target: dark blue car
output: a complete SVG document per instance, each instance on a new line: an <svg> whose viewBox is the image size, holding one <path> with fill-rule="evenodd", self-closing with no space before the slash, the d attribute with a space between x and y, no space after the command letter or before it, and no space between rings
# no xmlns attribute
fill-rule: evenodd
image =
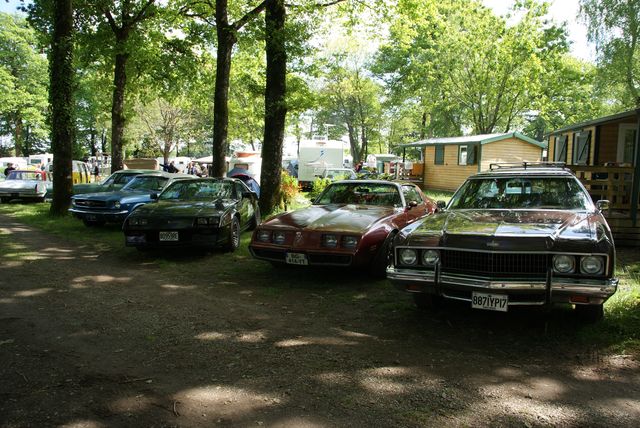
<svg viewBox="0 0 640 428"><path fill-rule="evenodd" d="M72 206L69 210L75 217L81 219L86 226L101 226L108 222L123 223L126 218L134 209L151 201L151 195L160 193L163 189L176 180L194 177L184 174L175 174L159 171L151 173L137 175L118 191L82 194L72 196Z"/></svg>

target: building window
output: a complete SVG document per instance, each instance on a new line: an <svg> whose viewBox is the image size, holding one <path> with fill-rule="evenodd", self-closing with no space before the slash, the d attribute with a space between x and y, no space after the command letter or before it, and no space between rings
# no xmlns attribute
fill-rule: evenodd
<svg viewBox="0 0 640 428"><path fill-rule="evenodd" d="M588 165L589 163L590 148L591 136L591 131L585 131L578 133L574 134L573 151L572 161L573 165Z"/></svg>
<svg viewBox="0 0 640 428"><path fill-rule="evenodd" d="M633 124L621 124L619 127L619 132L617 152L617 162L621 164L626 164L633 165L635 161L634 157L635 151L634 152L637 126Z"/></svg>
<svg viewBox="0 0 640 428"><path fill-rule="evenodd" d="M444 165L444 154L445 146L441 145L437 145L436 147L435 145L435 151L434 164L437 165Z"/></svg>
<svg viewBox="0 0 640 428"><path fill-rule="evenodd" d="M559 136L556 136L555 140L553 162L565 162L566 164L567 158L567 139L568 139L567 135L563 135Z"/></svg>
<svg viewBox="0 0 640 428"><path fill-rule="evenodd" d="M459 146L459 153L458 164L461 165L467 165L468 152L467 151L468 147L466 146Z"/></svg>

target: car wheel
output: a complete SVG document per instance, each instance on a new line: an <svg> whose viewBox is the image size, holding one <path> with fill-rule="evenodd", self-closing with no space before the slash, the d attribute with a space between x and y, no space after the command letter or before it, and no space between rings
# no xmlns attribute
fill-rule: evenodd
<svg viewBox="0 0 640 428"><path fill-rule="evenodd" d="M603 305L601 304L599 305L575 305L575 312L578 317L583 321L589 323L594 323L600 321L604 316L604 312Z"/></svg>
<svg viewBox="0 0 640 428"><path fill-rule="evenodd" d="M238 220L235 216L230 224L229 231L228 240L224 250L231 252L235 251L239 247L240 241L240 225Z"/></svg>
<svg viewBox="0 0 640 428"><path fill-rule="evenodd" d="M102 226L106 223L103 221L98 221L92 220L94 221L83 219L83 223L88 227L97 227Z"/></svg>
<svg viewBox="0 0 640 428"><path fill-rule="evenodd" d="M444 299L440 296L430 294L418 293L411 293L415 304L418 309L423 310L435 309L441 305Z"/></svg>
<svg viewBox="0 0 640 428"><path fill-rule="evenodd" d="M392 258L392 244L393 240L396 235L396 231L389 233L380 249L378 251L372 263L371 270L372 275L377 278L386 278L386 270L390 263Z"/></svg>
<svg viewBox="0 0 640 428"><path fill-rule="evenodd" d="M248 230L255 230L260 223L261 222L261 218L259 206L258 208L257 206L254 215L249 224Z"/></svg>

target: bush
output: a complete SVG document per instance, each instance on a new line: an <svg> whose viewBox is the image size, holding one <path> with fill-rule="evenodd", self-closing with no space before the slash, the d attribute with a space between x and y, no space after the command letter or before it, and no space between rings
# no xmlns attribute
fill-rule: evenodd
<svg viewBox="0 0 640 428"><path fill-rule="evenodd" d="M310 191L308 196L312 201L316 199L332 181L331 179L327 178L322 178L320 177L315 179L312 185L312 190Z"/></svg>
<svg viewBox="0 0 640 428"><path fill-rule="evenodd" d="M280 207L286 210L288 206L291 206L299 194L299 185L298 180L294 177L290 175L285 171L282 171L281 175L280 198Z"/></svg>

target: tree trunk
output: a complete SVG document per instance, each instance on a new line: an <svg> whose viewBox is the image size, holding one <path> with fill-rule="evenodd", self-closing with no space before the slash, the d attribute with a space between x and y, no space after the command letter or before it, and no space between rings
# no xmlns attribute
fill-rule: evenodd
<svg viewBox="0 0 640 428"><path fill-rule="evenodd" d="M427 117L427 113L425 110L422 115L420 131L420 140L424 140L426 136Z"/></svg>
<svg viewBox="0 0 640 428"><path fill-rule="evenodd" d="M24 156L23 145L23 126L21 114L17 113L14 119L14 134L13 139L14 137L15 156L20 157Z"/></svg>
<svg viewBox="0 0 640 428"><path fill-rule="evenodd" d="M55 190L50 210L51 215L66 215L69 207L72 193L72 153L75 130L74 125L74 102L73 98L74 78L73 55L73 15L72 0L59 0L54 3L54 17L50 56L50 83L49 100L51 111L51 135L53 158L53 182Z"/></svg>
<svg viewBox="0 0 640 428"><path fill-rule="evenodd" d="M129 55L125 51L125 43L127 38L126 31L117 36L116 47L112 108L112 116L111 121L112 125L111 150L111 173L123 169L123 140L125 124L124 107L125 90L127 81L126 66Z"/></svg>
<svg viewBox="0 0 640 428"><path fill-rule="evenodd" d="M350 145L351 153L353 160L354 165L361 161L361 153L359 149L358 140L357 136L356 131L351 123L347 122L348 133Z"/></svg>
<svg viewBox="0 0 640 428"><path fill-rule="evenodd" d="M287 109L285 97L286 89L287 56L285 46L285 26L286 12L284 0L267 0L265 11L266 49L265 123L262 154L261 189L260 204L261 212L265 214L271 213L279 201L281 180L282 153Z"/></svg>
<svg viewBox="0 0 640 428"><path fill-rule="evenodd" d="M101 135L101 143L100 148L101 146L101 151L100 156L102 157L105 152L106 154L107 144L107 136L106 129L103 129Z"/></svg>

